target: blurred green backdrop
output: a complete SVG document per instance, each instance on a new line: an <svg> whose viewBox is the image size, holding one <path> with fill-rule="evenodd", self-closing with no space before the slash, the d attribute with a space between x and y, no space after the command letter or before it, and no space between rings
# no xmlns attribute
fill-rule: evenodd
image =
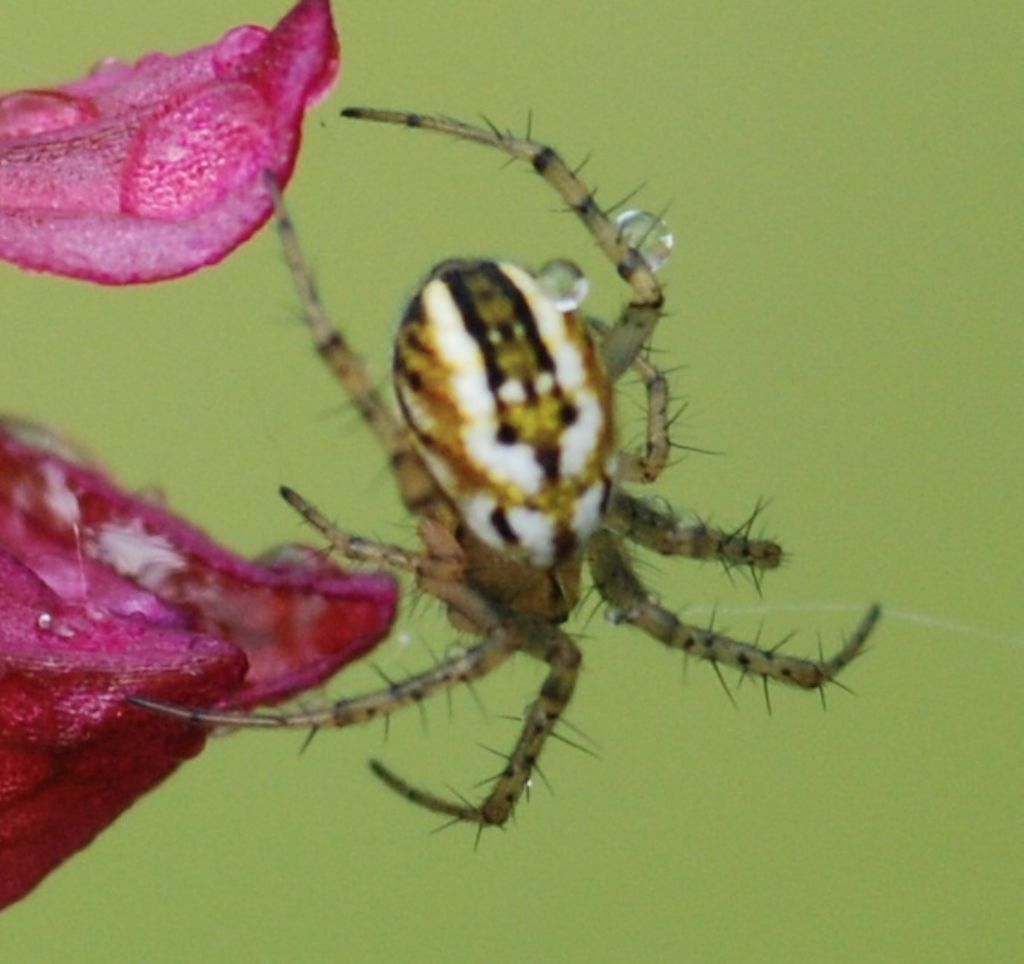
<svg viewBox="0 0 1024 964"><path fill-rule="evenodd" d="M385 746L383 727L323 735L300 757L301 734L245 734L219 740L0 921L2 960L377 960L1014 961L1024 957L1021 708L1024 638L1021 627L1022 332L1018 3L734 3L723 2L427 3L337 3L345 57L342 87L312 118L289 202L334 314L383 374L396 316L421 275L443 255L502 254L535 265L557 254L576 258L593 278L592 309L613 315L625 291L534 176L478 149L415 133L341 122L336 109L350 103L434 110L521 127L532 108L535 133L580 160L608 203L644 182L638 202L653 209L668 203L678 245L666 275L673 311L657 335L677 392L690 400L681 440L726 454L686 457L657 488L677 505L738 522L762 495L774 498L764 523L793 553L790 566L766 581L763 601L746 581L671 560L644 568L670 605L720 606L719 623L738 633L803 631L790 646L814 653L819 629L828 647L872 599L891 607L871 652L844 677L858 695L831 690L826 714L814 694L774 692L770 718L755 687L740 688L734 711L710 669L693 665L684 683L679 656L598 617L585 624L586 670L569 718L601 745L600 761L554 744L543 760L555 792L539 787L507 833L488 833L474 853L472 829L428 835L437 821L389 794L369 777L363 760L377 754L420 783L469 791L495 764L476 742L505 747L539 674L522 660L479 688L486 718L466 692L428 707L426 728L413 712L395 718ZM383 462L309 352L274 236L266 231L221 266L180 282L114 291L0 269L2 408L65 426L132 485L160 482L176 507L246 553L301 534L274 491L286 480L350 527L386 539L414 538L389 488ZM71 0L50 0L44 15L27 3L5 9L0 90L76 77L101 55L188 48L245 21L275 22L287 0L104 4L103 15ZM420 665L454 636L430 606L409 607L378 661L391 674ZM625 406L626 439L640 433L637 408ZM347 692L376 679L364 667L350 673Z"/></svg>

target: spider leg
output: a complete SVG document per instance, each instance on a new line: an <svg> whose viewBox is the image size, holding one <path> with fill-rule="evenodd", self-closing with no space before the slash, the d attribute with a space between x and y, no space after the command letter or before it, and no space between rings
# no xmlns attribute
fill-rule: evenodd
<svg viewBox="0 0 1024 964"><path fill-rule="evenodd" d="M420 701L436 693L487 675L506 660L518 647L516 636L505 629L491 607L477 594L463 584L423 580L424 588L473 624L487 626L487 631L479 642L444 659L427 670L391 684L385 688L354 697L342 699L325 706L306 709L254 712L191 708L138 697L129 697L131 703L196 725L241 728L305 728L342 727L388 716L403 707Z"/></svg>
<svg viewBox="0 0 1024 964"><path fill-rule="evenodd" d="M300 301L303 319L313 339L315 349L328 369L344 389L383 447L393 467L403 501L413 513L437 513L445 511L447 504L417 451L410 431L384 400L373 381L364 360L351 349L340 329L333 325L319 296L314 280L280 190L273 178L267 175L264 179L274 205L276 223L284 255Z"/></svg>
<svg viewBox="0 0 1024 964"><path fill-rule="evenodd" d="M279 492L289 505L326 538L332 548L351 561L379 566L385 566L415 574L421 578L452 579L461 574L462 569L461 560L410 550L391 544L382 543L346 532L329 521L320 510L292 489L283 486Z"/></svg>
<svg viewBox="0 0 1024 964"><path fill-rule="evenodd" d="M520 797L526 792L540 753L571 699L579 671L581 653L577 645L566 635L549 623L510 613L504 619L505 628L518 637L515 647L549 663L550 669L537 698L526 712L519 738L485 799L478 806L465 801L455 802L413 785L378 761L371 761L371 770L392 789L410 801L431 811L483 826L504 824L511 815Z"/></svg>
<svg viewBox="0 0 1024 964"><path fill-rule="evenodd" d="M610 376L615 380L629 367L649 338L661 315L664 298L661 284L652 268L641 254L624 240L621 230L598 204L593 193L553 148L527 138L519 138L493 127L477 127L451 118L400 111L365 108L346 108L341 115L346 117L430 130L497 149L513 158L529 163L557 193L582 222L618 273L632 289L632 298L602 344L602 353Z"/></svg>
<svg viewBox="0 0 1024 964"><path fill-rule="evenodd" d="M750 538L747 524L731 531L717 528L699 522L686 524L672 513L660 510L649 503L622 491L617 491L613 495L604 524L623 537L663 555L681 556L701 560L720 561L729 566L744 566L754 569L773 569L780 565L783 553L781 547L774 541Z"/></svg>
<svg viewBox="0 0 1024 964"><path fill-rule="evenodd" d="M669 433L669 389L666 377L641 352L633 359L631 366L643 382L646 398L646 435L643 453L620 452L619 457L619 480L629 482L652 483L659 477L667 464L671 441Z"/></svg>
<svg viewBox="0 0 1024 964"><path fill-rule="evenodd" d="M671 444L669 407L670 401L668 382L664 374L646 358L644 352L639 352L633 359L630 366L639 377L644 386L646 401L646 435L643 453L619 452L618 479L623 482L652 483L659 477L666 465ZM603 343L608 336L609 326L599 319L588 316L587 325Z"/></svg>
<svg viewBox="0 0 1024 964"><path fill-rule="evenodd" d="M671 445L670 432L671 419L669 415L670 396L667 378L641 351L636 354L629 366L639 377L644 386L646 401L646 435L643 453L620 452L618 458L618 481L648 484L656 481L666 466ZM603 343L608 336L609 326L599 319L587 316L587 325Z"/></svg>
<svg viewBox="0 0 1024 964"><path fill-rule="evenodd" d="M601 595L617 612L623 621L634 625L668 646L717 664L721 663L735 667L744 673L807 689L821 688L859 655L882 613L879 605L871 606L858 626L837 653L828 659L811 660L791 657L730 638L714 631L686 624L668 610L653 602L648 592L635 574L618 536L604 530L593 537L588 548L588 556L595 583Z"/></svg>

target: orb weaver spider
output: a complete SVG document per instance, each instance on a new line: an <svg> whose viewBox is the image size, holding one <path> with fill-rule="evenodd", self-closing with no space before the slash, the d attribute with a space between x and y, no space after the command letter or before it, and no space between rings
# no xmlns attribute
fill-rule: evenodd
<svg viewBox="0 0 1024 964"><path fill-rule="evenodd" d="M481 826L504 824L527 787L540 755L572 697L581 665L581 649L559 626L579 604L584 563L616 622L631 624L671 648L764 680L820 690L861 652L881 613L874 604L834 656L817 660L795 658L683 622L656 602L635 573L626 542L660 553L747 567L753 573L778 567L783 552L775 542L751 538L748 523L733 532L683 520L626 492L621 483L655 481L668 462L670 418L666 379L647 359L646 349L665 301L648 238L635 230L637 218L648 233L663 228L657 218L634 211L613 221L554 149L524 138L442 117L352 107L343 116L434 131L484 145L530 164L576 214L632 293L614 326L581 316L570 290L580 279L562 262L536 276L511 263L459 258L436 265L406 309L397 337L392 366L400 413L384 402L362 360L326 315L280 193L270 184L283 247L317 351L371 428L388 456L405 506L419 519L420 551L373 542L340 530L297 493L284 487L281 495L346 558L409 572L423 592L443 603L454 626L478 640L426 670L379 690L311 710L247 713L193 709L136 701L197 724L237 727L340 727L380 717L446 689L487 675L519 651L548 664L548 672L537 697L525 712L518 739L482 803L453 802L412 785L375 760L370 767L389 787L429 810ZM641 453L617 453L613 422L613 385L629 369L638 374L647 394L646 442Z"/></svg>

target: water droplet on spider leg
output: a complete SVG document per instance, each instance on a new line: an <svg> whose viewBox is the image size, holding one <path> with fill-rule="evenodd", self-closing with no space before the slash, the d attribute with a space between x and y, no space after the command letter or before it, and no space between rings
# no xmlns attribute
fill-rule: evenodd
<svg viewBox="0 0 1024 964"><path fill-rule="evenodd" d="M589 281L579 267L573 262L563 259L555 259L546 264L537 272L536 279L540 287L561 312L576 310L586 298L589 292Z"/></svg>
<svg viewBox="0 0 1024 964"><path fill-rule="evenodd" d="M674 245L674 235L663 220L647 212L635 209L622 211L614 220L623 241L638 251L653 271L658 271L667 263Z"/></svg>
<svg viewBox="0 0 1024 964"><path fill-rule="evenodd" d="M605 611L604 617L607 623L613 626L622 625L626 620L625 614L621 608L609 606Z"/></svg>

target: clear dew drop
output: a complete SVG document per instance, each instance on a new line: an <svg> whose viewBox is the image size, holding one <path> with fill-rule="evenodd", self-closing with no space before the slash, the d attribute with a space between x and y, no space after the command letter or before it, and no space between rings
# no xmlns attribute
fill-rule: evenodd
<svg viewBox="0 0 1024 964"><path fill-rule="evenodd" d="M49 426L22 417L3 415L0 419L0 431L27 445L53 455L84 468L95 468L96 464L90 454L67 436Z"/></svg>
<svg viewBox="0 0 1024 964"><path fill-rule="evenodd" d="M625 621L625 613L619 608L609 606L605 611L604 617L608 624L614 626L622 625Z"/></svg>
<svg viewBox="0 0 1024 964"><path fill-rule="evenodd" d="M397 636L398 645L403 649L408 648L414 643L415 639L414 634L408 631L402 631Z"/></svg>
<svg viewBox="0 0 1024 964"><path fill-rule="evenodd" d="M53 634L64 639L73 639L76 635L76 631L75 627L62 621L58 621L51 612L44 612L38 614L36 621L37 628L41 631Z"/></svg>
<svg viewBox="0 0 1024 964"><path fill-rule="evenodd" d="M674 245L674 236L663 220L647 212L635 209L622 211L615 219L615 223L623 240L638 251L653 271L658 271L667 263Z"/></svg>
<svg viewBox="0 0 1024 964"><path fill-rule="evenodd" d="M573 262L563 259L556 259L545 264L536 275L536 279L541 289L560 311L566 312L575 310L583 303L589 292L589 281L579 267Z"/></svg>

